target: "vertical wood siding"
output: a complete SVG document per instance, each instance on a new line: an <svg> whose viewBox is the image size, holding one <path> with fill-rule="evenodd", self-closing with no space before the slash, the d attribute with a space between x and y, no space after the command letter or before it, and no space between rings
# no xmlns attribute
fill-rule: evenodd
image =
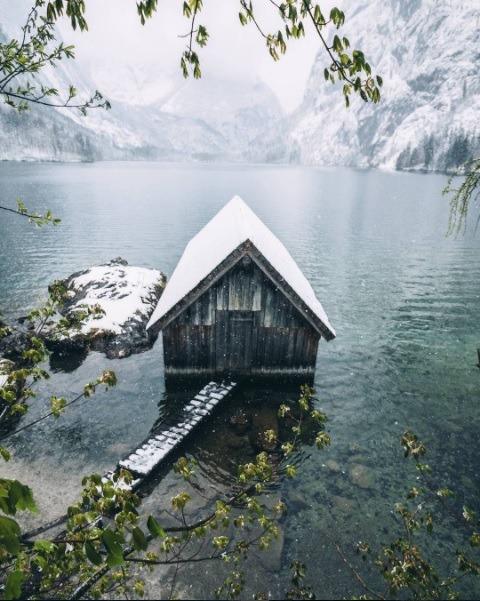
<svg viewBox="0 0 480 601"><path fill-rule="evenodd" d="M253 262L243 259L229 271L167 326L163 329L165 367L168 373L213 373L218 372L241 373L281 373L282 369L287 373L314 369L320 336L302 316L296 308Z"/></svg>

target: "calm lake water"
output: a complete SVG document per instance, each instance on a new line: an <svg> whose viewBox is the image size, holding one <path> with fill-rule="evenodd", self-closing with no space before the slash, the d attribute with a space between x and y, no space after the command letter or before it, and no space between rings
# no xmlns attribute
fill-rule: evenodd
<svg viewBox="0 0 480 601"><path fill-rule="evenodd" d="M233 196L239 194L283 242L312 284L338 336L333 342L320 344L316 376L318 407L327 413L332 446L323 453L312 452L295 481L284 484L280 492L289 503L290 513L282 522L284 544L272 561L255 558L247 565L254 590L264 590L279 598L288 583L288 568L297 557L307 562L311 581L321 599L362 594L322 532L327 530L355 562L354 545L366 539L377 549L400 530L391 508L417 476L405 461L398 441L407 426L417 433L429 448L429 460L440 482L452 485L474 509L479 495L480 372L476 366L476 348L480 346L480 244L470 231L461 239L446 238L448 203L440 194L447 181L445 176L314 168L131 163L65 164L4 164L0 165L0 204L12 207L17 196L39 211L48 208L63 219L60 227L37 230L14 215L0 214L0 308L8 317L24 313L42 299L50 281L121 255L132 265L156 268L170 276L188 240ZM27 420L44 412L51 394L72 396L104 369L115 369L120 383L115 389L73 406L63 418L46 422L11 441L14 458L3 470L33 486L45 519L60 516L69 502L75 501L82 474L107 471L148 432L169 405L182 400L165 393L160 339L149 352L113 362L94 352L70 374L58 367L49 383L42 383ZM252 391L234 399L184 449L199 460L199 480L205 490L224 490L231 480L235 453L226 453L221 435L230 411L244 403L278 403L286 396L279 391ZM180 576L179 595L194 597L212 596L218 566L203 567ZM145 501L146 508L160 515L179 484L168 470ZM444 531L442 540L428 543L432 559L440 561L453 543ZM479 585L465 584L464 595L479 597ZM162 589L152 576L150 596L155 597ZM26 518L27 526L39 518Z"/></svg>

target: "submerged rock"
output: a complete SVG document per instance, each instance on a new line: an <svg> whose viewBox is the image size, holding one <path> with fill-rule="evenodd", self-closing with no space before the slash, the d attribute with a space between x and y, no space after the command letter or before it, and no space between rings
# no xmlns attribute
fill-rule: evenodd
<svg viewBox="0 0 480 601"><path fill-rule="evenodd" d="M247 445L247 441L245 437L236 434L226 429L223 434L223 441L225 446L230 449L235 450L243 449Z"/></svg>
<svg viewBox="0 0 480 601"><path fill-rule="evenodd" d="M58 316L44 331L42 335L48 348L54 353L66 355L78 353L84 354L89 349L103 352L110 358L122 358L151 348L156 338L146 331L146 325L164 289L166 280L165 275L157 270L129 266L126 260L119 257L106 264L75 273L63 281L57 282L64 290ZM90 313L79 322L79 317L86 310ZM94 307L99 307L100 311L96 312Z"/></svg>
<svg viewBox="0 0 480 601"><path fill-rule="evenodd" d="M373 478L371 470L367 467L361 464L356 463L351 465L350 465L348 473L350 481L353 485L357 486L364 489L370 489L374 488Z"/></svg>
<svg viewBox="0 0 480 601"><path fill-rule="evenodd" d="M325 465L329 471L330 472L334 473L338 473L342 471L340 466L338 462L332 459L330 459L325 462Z"/></svg>
<svg viewBox="0 0 480 601"><path fill-rule="evenodd" d="M278 416L276 408L267 405L256 409L252 416L251 430L249 433L250 442L254 449L262 451L273 451L277 445L277 440L270 440L264 435L268 431L273 431L277 439L278 435Z"/></svg>
<svg viewBox="0 0 480 601"><path fill-rule="evenodd" d="M312 503L308 499L306 495L299 491L292 489L288 491L288 498L289 502L288 505L290 514L292 511L296 514L302 511L312 508Z"/></svg>
<svg viewBox="0 0 480 601"><path fill-rule="evenodd" d="M251 416L242 410L239 410L230 417L229 421L230 425L237 435L241 435L245 434L250 428L251 422Z"/></svg>
<svg viewBox="0 0 480 601"><path fill-rule="evenodd" d="M332 507L334 511L338 511L350 515L355 514L358 510L358 503L354 500L344 497L336 495L331 498Z"/></svg>

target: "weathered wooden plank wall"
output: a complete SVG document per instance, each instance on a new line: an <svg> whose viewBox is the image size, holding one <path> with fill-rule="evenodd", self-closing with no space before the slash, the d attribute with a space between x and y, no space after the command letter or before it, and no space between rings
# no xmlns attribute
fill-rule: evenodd
<svg viewBox="0 0 480 601"><path fill-rule="evenodd" d="M165 369L168 374L180 373L184 374L229 372L234 373L275 373L313 372L320 335L254 262L243 259L163 329Z"/></svg>

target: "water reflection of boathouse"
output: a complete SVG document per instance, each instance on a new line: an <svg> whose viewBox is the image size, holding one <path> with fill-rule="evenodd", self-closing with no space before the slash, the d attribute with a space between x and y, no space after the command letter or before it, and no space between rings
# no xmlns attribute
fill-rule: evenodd
<svg viewBox="0 0 480 601"><path fill-rule="evenodd" d="M163 332L165 372L167 376L216 376L221 375L308 376L313 377L318 346L321 337L328 341L335 337L335 333L311 286L281 242L239 197L235 197L189 242L147 326L152 334Z"/></svg>

